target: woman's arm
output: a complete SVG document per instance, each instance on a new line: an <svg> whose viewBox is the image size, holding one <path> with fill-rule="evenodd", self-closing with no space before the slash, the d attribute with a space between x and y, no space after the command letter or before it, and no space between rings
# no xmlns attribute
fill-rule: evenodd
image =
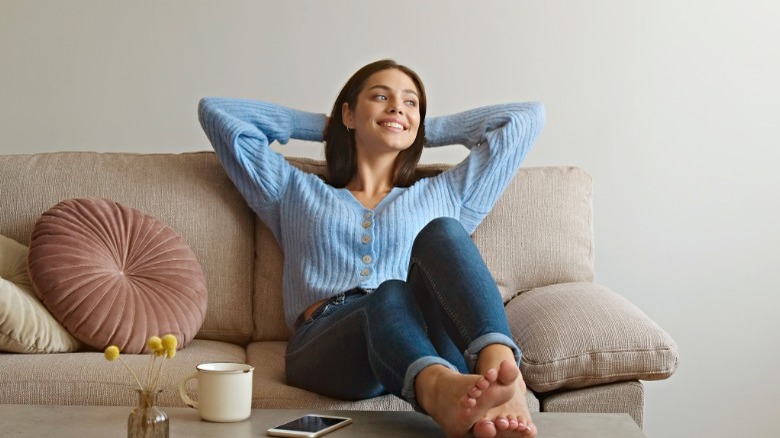
<svg viewBox="0 0 780 438"><path fill-rule="evenodd" d="M473 109L454 114L428 118L426 120L426 138L428 146L438 146L458 144L471 148L484 141L489 132L507 128L514 129L520 129L529 128L535 132L534 139L544 123L544 106L538 102L527 102L492 105Z"/></svg>
<svg viewBox="0 0 780 438"><path fill-rule="evenodd" d="M292 138L313 141L322 141L326 118L325 114L318 114L298 110L271 103L244 99L211 97L202 98L199 105L199 115L201 124L208 135L213 131L211 122L214 121L221 132L242 133L240 131L257 129L267 136L269 143L275 141L285 144Z"/></svg>
<svg viewBox="0 0 780 438"><path fill-rule="evenodd" d="M269 146L274 140L285 145L291 138L314 141L322 141L326 115L300 111L269 103L242 99L220 98L203 98L199 105L199 121L226 171L251 208L260 215L269 227L276 228L278 220L278 202L294 168L279 154L273 151Z"/></svg>
<svg viewBox="0 0 780 438"><path fill-rule="evenodd" d="M541 131L545 119L544 108L541 103L531 102L496 105L474 109L451 115L431 118L426 121L426 136L429 146L438 146L452 144L461 144L470 149L470 154L465 160L441 175L447 182L461 206L461 221L471 233L487 214L510 181Z"/></svg>
<svg viewBox="0 0 780 438"><path fill-rule="evenodd" d="M289 166L284 158L270 149L268 145L275 141L285 145L291 138L301 140L322 141L325 124L325 115L300 111L271 103L240 99L209 97L201 99L198 109L198 116L202 127L230 176L241 190L257 188L267 191L267 196L274 197L277 191L284 185Z"/></svg>

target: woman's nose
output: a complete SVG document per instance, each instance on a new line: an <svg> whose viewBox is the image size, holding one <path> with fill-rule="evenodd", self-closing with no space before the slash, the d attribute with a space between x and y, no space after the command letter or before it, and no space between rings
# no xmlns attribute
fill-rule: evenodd
<svg viewBox="0 0 780 438"><path fill-rule="evenodd" d="M403 114L403 109L400 103L395 102L391 102L389 107L389 111L390 113L394 113Z"/></svg>

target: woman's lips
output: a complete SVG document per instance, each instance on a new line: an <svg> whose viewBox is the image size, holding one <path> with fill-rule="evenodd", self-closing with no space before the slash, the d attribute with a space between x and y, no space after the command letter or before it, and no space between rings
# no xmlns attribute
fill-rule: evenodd
<svg viewBox="0 0 780 438"><path fill-rule="evenodd" d="M379 125L390 128L396 129L407 130L408 128L403 122L398 120L392 119L388 120L382 120L378 122Z"/></svg>

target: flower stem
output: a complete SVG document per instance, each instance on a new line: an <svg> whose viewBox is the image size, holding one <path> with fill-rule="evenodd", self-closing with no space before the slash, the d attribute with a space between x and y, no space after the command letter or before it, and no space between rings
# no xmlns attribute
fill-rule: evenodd
<svg viewBox="0 0 780 438"><path fill-rule="evenodd" d="M154 377L153 383L151 388L156 388L159 382L161 373L165 360L161 359L157 370L154 374L153 373Z"/></svg>
<svg viewBox="0 0 780 438"><path fill-rule="evenodd" d="M152 353L152 354L148 363L147 362L146 382L147 388L150 390L154 388L151 386L152 380L153 382L154 369L154 365L156 360L156 356Z"/></svg>
<svg viewBox="0 0 780 438"><path fill-rule="evenodd" d="M125 367L131 374L139 386L139 387L142 391L146 389L143 386L135 373L120 356L118 358Z"/></svg>

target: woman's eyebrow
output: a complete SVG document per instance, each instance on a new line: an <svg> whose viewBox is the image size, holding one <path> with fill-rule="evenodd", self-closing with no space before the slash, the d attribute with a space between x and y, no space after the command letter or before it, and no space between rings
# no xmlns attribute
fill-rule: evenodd
<svg viewBox="0 0 780 438"><path fill-rule="evenodd" d="M392 91L392 89L385 85L380 84L369 87L369 90L375 89L379 89L387 91ZM414 90L410 89L405 89L401 91L407 94L412 94L418 97L419 97L418 93Z"/></svg>

